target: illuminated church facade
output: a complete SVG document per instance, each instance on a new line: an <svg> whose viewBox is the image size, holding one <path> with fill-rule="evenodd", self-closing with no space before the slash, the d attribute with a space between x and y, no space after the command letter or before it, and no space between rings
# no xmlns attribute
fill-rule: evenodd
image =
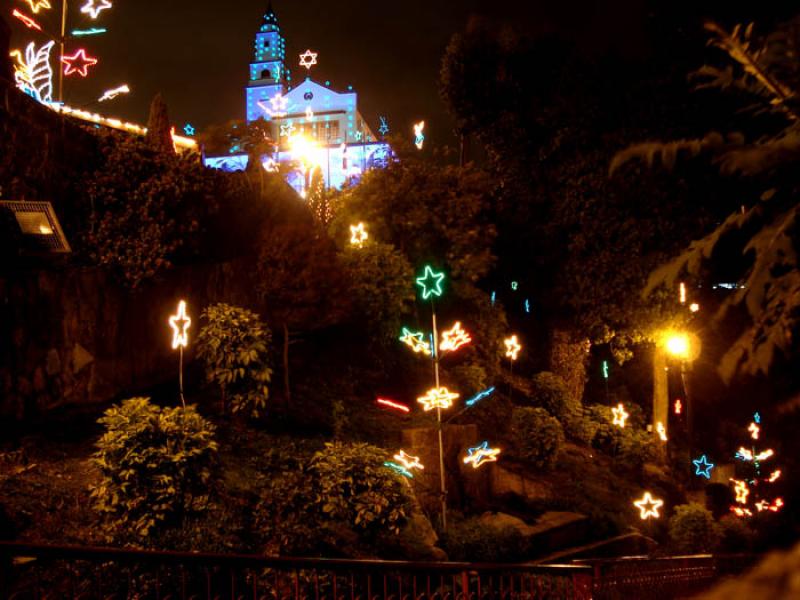
<svg viewBox="0 0 800 600"><path fill-rule="evenodd" d="M319 169L326 187L340 188L347 183L356 180L367 170L385 167L390 157L390 147L375 134L358 110L357 95L350 85L345 91L334 91L327 80L323 85L307 77L297 85L293 85L291 72L286 62L285 40L270 2L260 28L255 37L254 59L249 66L249 79L245 92L246 120L249 124L262 118L267 124L271 139L275 141L274 151L261 157L265 170L280 170L287 173L287 181L301 196L305 196L314 172ZM248 154L237 154L233 153L219 157L205 157L206 166L230 171L246 169ZM308 50L301 58L302 63L313 66L317 55Z"/></svg>

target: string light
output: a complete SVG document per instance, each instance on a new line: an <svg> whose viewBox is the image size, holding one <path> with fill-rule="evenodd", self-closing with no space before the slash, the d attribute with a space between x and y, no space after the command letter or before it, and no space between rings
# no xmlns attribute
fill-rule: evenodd
<svg viewBox="0 0 800 600"><path fill-rule="evenodd" d="M262 166L266 172L277 172L279 169L279 163L272 158L268 158L262 162Z"/></svg>
<svg viewBox="0 0 800 600"><path fill-rule="evenodd" d="M664 504L663 500L654 498L649 491L646 491L641 499L636 501L633 503L640 511L640 519L645 520L651 518L659 518L660 516L659 510Z"/></svg>
<svg viewBox="0 0 800 600"><path fill-rule="evenodd" d="M772 472L768 480L771 484L772 483L778 479L781 475L781 470L777 470L773 472Z"/></svg>
<svg viewBox="0 0 800 600"><path fill-rule="evenodd" d="M513 291L517 291L519 286L519 283L515 280L511 282L511 288Z"/></svg>
<svg viewBox="0 0 800 600"><path fill-rule="evenodd" d="M425 140L425 136L423 132L425 125L425 121L423 120L418 123L414 124L415 143L414 143L417 149L421 150L423 146Z"/></svg>
<svg viewBox="0 0 800 600"><path fill-rule="evenodd" d="M14 72L16 86L24 92L40 102L49 103L52 99L52 81L53 73L50 63L50 54L56 42L50 41L37 50L34 42L30 42L26 48L24 58L20 50L11 51L9 55L15 59Z"/></svg>
<svg viewBox="0 0 800 600"><path fill-rule="evenodd" d="M130 89L128 85L124 84L115 88L105 91L98 100L98 102L102 102L116 98L118 95L130 93Z"/></svg>
<svg viewBox="0 0 800 600"><path fill-rule="evenodd" d="M453 401L459 397L459 394L451 392L445 387L431 388L425 395L417 398L417 402L423 405L424 411L429 411L435 408L442 409L446 409L452 406Z"/></svg>
<svg viewBox="0 0 800 600"><path fill-rule="evenodd" d="M666 431L666 429L663 423L659 421L656 426L656 430L661 441L666 442L668 439Z"/></svg>
<svg viewBox="0 0 800 600"><path fill-rule="evenodd" d="M413 478L413 474L409 470L402 466L397 464L389 461L382 463L387 467L408 478Z"/></svg>
<svg viewBox="0 0 800 600"><path fill-rule="evenodd" d="M112 8L112 3L107 0L87 0L86 4L80 9L80 12L89 15L94 21L98 17L101 11Z"/></svg>
<svg viewBox="0 0 800 600"><path fill-rule="evenodd" d="M771 503L763 500L755 504L755 506L759 512L764 510L768 510L773 512L777 512L783 507L784 503L782 498L778 497Z"/></svg>
<svg viewBox="0 0 800 600"><path fill-rule="evenodd" d="M80 49L72 56L62 56L60 61L64 63L64 75L68 76L74 73L78 73L82 77L86 77L88 74L88 68L97 64L98 60L96 58L86 55L85 49Z"/></svg>
<svg viewBox="0 0 800 600"><path fill-rule="evenodd" d="M765 460L773 456L774 452L771 448L760 453L755 456L755 461L760 462Z"/></svg>
<svg viewBox="0 0 800 600"><path fill-rule="evenodd" d="M350 229L351 235L350 241L351 245L361 248L364 244L368 238L368 234L365 228L365 224L361 222L356 225L350 225Z"/></svg>
<svg viewBox="0 0 800 600"><path fill-rule="evenodd" d="M188 345L188 330L191 324L191 319L186 313L186 302L180 299L178 306L177 313L169 317L168 322L173 331L172 346L173 349L184 348Z"/></svg>
<svg viewBox="0 0 800 600"><path fill-rule="evenodd" d="M71 32L71 36L80 37L91 36L103 34L107 32L107 28L90 28L88 29L76 29Z"/></svg>
<svg viewBox="0 0 800 600"><path fill-rule="evenodd" d="M686 302L686 288L685 283L681 282L679 285L679 299L681 304L685 304Z"/></svg>
<svg viewBox="0 0 800 600"><path fill-rule="evenodd" d="M49 0L26 0L29 5L31 10L34 14L38 14L41 9L50 9L51 7Z"/></svg>
<svg viewBox="0 0 800 600"><path fill-rule="evenodd" d="M750 492L748 485L745 481L732 479L731 480L734 484L734 491L736 496L735 501L740 504L747 504L747 500Z"/></svg>
<svg viewBox="0 0 800 600"><path fill-rule="evenodd" d="M504 339L504 344L506 348L505 356L512 361L516 361L520 352L522 347L520 343L518 342L516 334Z"/></svg>
<svg viewBox="0 0 800 600"><path fill-rule="evenodd" d="M421 353L425 355L431 355L431 345L423 339L425 335L421 332L413 332L403 326L402 333L399 340L409 346L416 353Z"/></svg>
<svg viewBox="0 0 800 600"><path fill-rule="evenodd" d="M736 452L735 457L741 460L746 461L753 461L753 456L752 452L741 446Z"/></svg>
<svg viewBox="0 0 800 600"><path fill-rule="evenodd" d="M396 454L392 457L405 468L410 471L416 469L424 470L424 467L420 461L418 457L406 454L404 450L401 450Z"/></svg>
<svg viewBox="0 0 800 600"><path fill-rule="evenodd" d="M183 127L183 129L184 133L188 136L194 136L196 132L196 130L194 126L189 123L186 123Z"/></svg>
<svg viewBox="0 0 800 600"><path fill-rule="evenodd" d="M674 405L674 412L677 416L678 415L682 414L682 410L683 408L681 399L676 399Z"/></svg>
<svg viewBox="0 0 800 600"><path fill-rule="evenodd" d="M493 386L489 388L478 393L474 396L466 401L465 404L467 407L471 407L483 399L489 396L494 393L495 387Z"/></svg>
<svg viewBox="0 0 800 600"><path fill-rule="evenodd" d="M759 440L760 426L753 422L748 428L748 430L751 434L751 438L754 440Z"/></svg>
<svg viewBox="0 0 800 600"><path fill-rule="evenodd" d="M612 424L621 428L625 428L629 413L625 410L624 405L621 403L616 406L618 407L613 407L612 410L613 417Z"/></svg>
<svg viewBox="0 0 800 600"><path fill-rule="evenodd" d="M439 347L442 352L449 351L454 351L471 342L471 336L461 328L461 322L456 322L453 327L442 334L442 340Z"/></svg>
<svg viewBox="0 0 800 600"><path fill-rule="evenodd" d="M439 297L442 295L442 283L445 277L444 272L435 272L430 265L425 265L423 276L416 278L416 284L422 288L423 299L426 300L432 296Z"/></svg>
<svg viewBox="0 0 800 600"><path fill-rule="evenodd" d="M696 469L695 475L704 477L708 479L712 478L711 477L710 471L715 467L714 463L709 462L705 454L698 459L692 461Z"/></svg>
<svg viewBox="0 0 800 600"><path fill-rule="evenodd" d="M12 15L18 19L28 28L37 30L41 32L42 28L35 20L16 9L12 10Z"/></svg>
<svg viewBox="0 0 800 600"><path fill-rule="evenodd" d="M382 116L379 116L379 120L380 124L378 130L378 131L381 136L385 136L389 131L389 127L386 118Z"/></svg>
<svg viewBox="0 0 800 600"><path fill-rule="evenodd" d="M300 55L300 61L299 65L306 68L308 71L313 66L317 64L317 59L318 53L312 51L309 49Z"/></svg>
<svg viewBox="0 0 800 600"><path fill-rule="evenodd" d="M497 462L497 457L501 451L497 448L489 448L488 441L484 441L478 446L467 449L468 455L463 458L463 464L471 464L474 469L476 469L489 462Z"/></svg>
<svg viewBox="0 0 800 600"><path fill-rule="evenodd" d="M389 399L382 398L378 398L377 403L383 406L397 410L402 412L409 413L411 409L407 406Z"/></svg>
<svg viewBox="0 0 800 600"><path fill-rule="evenodd" d="M744 509L739 507L731 507L731 509L737 516L741 517L748 516L752 516L752 512L749 510L745 508Z"/></svg>
<svg viewBox="0 0 800 600"><path fill-rule="evenodd" d="M602 362L602 370L603 378L607 380L608 378L609 380L609 366L608 361L604 360Z"/></svg>

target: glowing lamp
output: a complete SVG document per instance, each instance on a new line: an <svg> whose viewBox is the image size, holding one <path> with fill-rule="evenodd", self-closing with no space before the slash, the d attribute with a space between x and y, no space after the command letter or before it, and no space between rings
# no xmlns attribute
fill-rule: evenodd
<svg viewBox="0 0 800 600"><path fill-rule="evenodd" d="M700 352L700 339L695 335L687 332L670 331L663 333L662 340L663 346L667 353L673 357L680 360L689 361L696 359Z"/></svg>

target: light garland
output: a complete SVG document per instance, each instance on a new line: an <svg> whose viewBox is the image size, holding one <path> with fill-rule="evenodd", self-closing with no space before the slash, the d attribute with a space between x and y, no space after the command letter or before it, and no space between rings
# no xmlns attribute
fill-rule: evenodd
<svg viewBox="0 0 800 600"><path fill-rule="evenodd" d="M612 408L612 416L613 414L612 424L621 428L625 428L627 419L629 418L629 413L625 409L623 404L619 403L617 406Z"/></svg>
<svg viewBox="0 0 800 600"><path fill-rule="evenodd" d="M417 398L417 402L423 405L424 411L429 411L435 408L438 409L446 409L451 407L454 400L458 398L460 394L451 392L445 387L431 388L425 395Z"/></svg>
<svg viewBox="0 0 800 600"><path fill-rule="evenodd" d="M186 302L180 299L176 314L169 317L168 322L173 331L172 346L173 349L184 348L188 345L188 330L191 325L191 319L186 313Z"/></svg>
<svg viewBox="0 0 800 600"><path fill-rule="evenodd" d="M698 459L692 461L696 469L695 474L697 476L701 476L707 479L711 479L711 470L715 467L714 463L709 462L705 454Z"/></svg>
<svg viewBox="0 0 800 600"><path fill-rule="evenodd" d="M754 422L747 428L750 433L753 440L759 440L760 426Z"/></svg>
<svg viewBox="0 0 800 600"><path fill-rule="evenodd" d="M415 139L414 143L418 150L422 150L425 139L425 136L423 132L425 125L425 121L423 120L418 123L414 124L414 131Z"/></svg>
<svg viewBox="0 0 800 600"><path fill-rule="evenodd" d="M350 239L350 244L358 248L362 248L369 236L365 228L365 224L362 222L357 223L359 224L354 225L350 225L351 238Z"/></svg>
<svg viewBox="0 0 800 600"><path fill-rule="evenodd" d="M50 9L51 7L49 0L26 0L31 10L34 14L38 14L41 9Z"/></svg>
<svg viewBox="0 0 800 600"><path fill-rule="evenodd" d="M646 491L641 499L633 502L633 503L640 511L640 520L646 520L650 518L659 518L660 516L659 510L664 504L663 500L654 498L649 491Z"/></svg>
<svg viewBox="0 0 800 600"><path fill-rule="evenodd" d="M497 457L501 451L497 448L489 448L488 441L484 441L478 446L467 449L468 455L463 458L463 464L471 464L474 469L476 469L489 462L497 462Z"/></svg>
<svg viewBox="0 0 800 600"><path fill-rule="evenodd" d="M300 55L300 60L299 65L309 70L313 66L317 64L318 53L312 51L309 49Z"/></svg>
<svg viewBox="0 0 800 600"><path fill-rule="evenodd" d="M376 402L381 405L396 410L406 413L410 413L410 407L401 403L389 399L381 398L377 398Z"/></svg>
<svg viewBox="0 0 800 600"><path fill-rule="evenodd" d="M97 35L107 33L107 28L90 28L88 29L76 29L71 32L71 35L75 37L81 37Z"/></svg>
<svg viewBox="0 0 800 600"><path fill-rule="evenodd" d="M408 478L413 478L413 474L409 470L404 467L400 465L390 461L385 461L383 465Z"/></svg>
<svg viewBox="0 0 800 600"><path fill-rule="evenodd" d="M432 296L439 297L442 295L442 283L445 277L444 272L435 272L430 265L425 265L423 276L416 278L416 285L422 288L423 299L426 300Z"/></svg>
<svg viewBox="0 0 800 600"><path fill-rule="evenodd" d="M101 11L112 8L112 3L107 0L87 0L86 4L80 9L80 12L89 16L94 20L97 19Z"/></svg>
<svg viewBox="0 0 800 600"><path fill-rule="evenodd" d="M419 457L406 454L405 450L401 450L396 454L392 457L405 468L410 471L416 469L424 470L424 466L420 461Z"/></svg>
<svg viewBox="0 0 800 600"><path fill-rule="evenodd" d="M431 345L423 339L425 335L421 332L413 332L403 326L402 333L399 339L402 342L407 345L416 353L421 353L425 355L431 355Z"/></svg>
<svg viewBox="0 0 800 600"><path fill-rule="evenodd" d="M88 73L88 68L97 64L98 63L98 59L87 55L85 50L81 48L75 52L75 54L71 56L62 56L60 60L65 65L64 70L64 75L67 76L76 73L82 77L87 77Z"/></svg>
<svg viewBox="0 0 800 600"><path fill-rule="evenodd" d="M313 120L314 114L313 110L311 106L307 106L306 110L305 111L305 118L307 122L309 122Z"/></svg>
<svg viewBox="0 0 800 600"><path fill-rule="evenodd" d="M471 407L483 399L489 396L494 393L495 387L493 386L489 388L478 393L474 396L466 401L465 404L467 407Z"/></svg>
<svg viewBox="0 0 800 600"><path fill-rule="evenodd" d="M451 329L442 333L442 339L439 348L442 352L449 351L456 351L461 347L471 342L471 336L461 328L461 323L457 321Z"/></svg>
<svg viewBox="0 0 800 600"><path fill-rule="evenodd" d="M126 83L115 88L106 91L98 98L98 102L102 102L114 99L121 94L126 94L130 93L130 88Z"/></svg>
<svg viewBox="0 0 800 600"><path fill-rule="evenodd" d="M663 423L659 421L656 425L656 430L659 437L662 442L668 441L667 432L666 434L666 429Z"/></svg>
<svg viewBox="0 0 800 600"><path fill-rule="evenodd" d="M15 59L14 70L15 83L18 88L38 101L44 103L52 102L52 81L53 73L50 63L50 54L56 42L50 41L37 50L34 42L30 42L25 49L24 57L20 50L10 51L10 56Z"/></svg>
<svg viewBox="0 0 800 600"><path fill-rule="evenodd" d="M520 352L522 347L517 338L516 334L504 339L504 344L506 348L505 356L512 361L516 361Z"/></svg>
<svg viewBox="0 0 800 600"><path fill-rule="evenodd" d="M41 26L32 18L22 13L17 9L12 10L12 16L18 19L28 28L37 30L41 32L42 30Z"/></svg>

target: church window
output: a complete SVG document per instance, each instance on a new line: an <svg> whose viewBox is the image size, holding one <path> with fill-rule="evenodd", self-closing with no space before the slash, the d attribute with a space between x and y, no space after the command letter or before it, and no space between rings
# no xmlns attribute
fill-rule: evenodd
<svg viewBox="0 0 800 600"><path fill-rule="evenodd" d="M313 92L309 91L304 94L304 100L305 100L309 101L313 99L314 95Z"/></svg>
<svg viewBox="0 0 800 600"><path fill-rule="evenodd" d="M271 73L269 69L263 69L261 73L261 79L267 79L271 78Z"/></svg>

